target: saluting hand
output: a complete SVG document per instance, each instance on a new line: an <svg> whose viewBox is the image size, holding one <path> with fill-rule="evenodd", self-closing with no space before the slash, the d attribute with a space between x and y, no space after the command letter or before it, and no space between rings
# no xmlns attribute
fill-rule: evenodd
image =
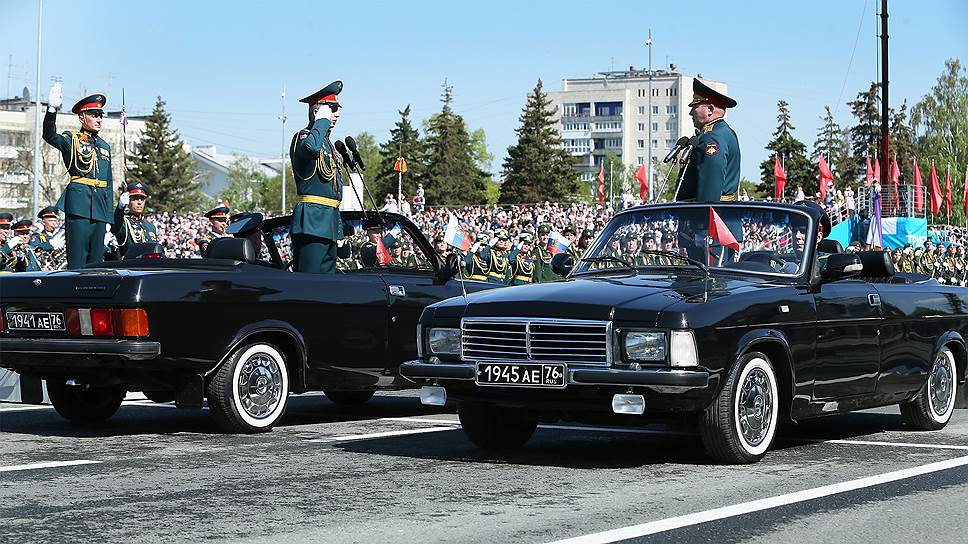
<svg viewBox="0 0 968 544"><path fill-rule="evenodd" d="M326 119L333 123L335 115L331 108L326 104L321 104L315 112L314 116L315 120Z"/></svg>
<svg viewBox="0 0 968 544"><path fill-rule="evenodd" d="M63 102L62 84L58 82L54 82L51 87L48 94L48 109L56 111L61 109Z"/></svg>
<svg viewBox="0 0 968 544"><path fill-rule="evenodd" d="M118 204L118 208L123 208L129 204L130 200L130 194L127 190L120 195Z"/></svg>

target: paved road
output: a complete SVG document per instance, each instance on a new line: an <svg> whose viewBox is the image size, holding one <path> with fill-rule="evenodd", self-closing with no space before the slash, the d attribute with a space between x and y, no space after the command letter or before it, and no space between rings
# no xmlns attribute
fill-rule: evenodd
<svg viewBox="0 0 968 544"><path fill-rule="evenodd" d="M521 452L500 456L481 453L463 436L452 413L423 409L410 394L387 394L355 409L337 407L320 395L294 396L283 424L264 436L221 435L205 413L145 402L128 402L112 420L96 428L80 429L61 420L51 408L0 404L0 542L192 542L218 540L241 542L529 542L717 542L966 542L968 535L968 411L959 410L946 430L931 433L905 432L896 408L818 419L786 433L764 461L753 466L725 467L710 464L697 437L684 429L657 427L626 430L544 426Z"/></svg>

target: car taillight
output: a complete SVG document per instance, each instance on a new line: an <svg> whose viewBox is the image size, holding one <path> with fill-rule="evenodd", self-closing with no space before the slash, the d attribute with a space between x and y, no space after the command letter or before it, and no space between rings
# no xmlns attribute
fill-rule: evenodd
<svg viewBox="0 0 968 544"><path fill-rule="evenodd" d="M114 328L112 316L113 312L111 309L90 309L90 327L91 333L95 336L114 336Z"/></svg>
<svg viewBox="0 0 968 544"><path fill-rule="evenodd" d="M160 253L155 253L157 252L153 253L147 253L143 254L139 257L149 259L160 259L164 256Z"/></svg>
<svg viewBox="0 0 968 544"><path fill-rule="evenodd" d="M77 309L70 308L65 310L66 329L69 335L75 335L73 336L81 335L81 327L80 323L79 312Z"/></svg>
<svg viewBox="0 0 968 544"><path fill-rule="evenodd" d="M120 319L116 320L115 327L116 332L119 336L132 337L144 337L148 336L148 323L146 311L142 309L121 309L116 311Z"/></svg>

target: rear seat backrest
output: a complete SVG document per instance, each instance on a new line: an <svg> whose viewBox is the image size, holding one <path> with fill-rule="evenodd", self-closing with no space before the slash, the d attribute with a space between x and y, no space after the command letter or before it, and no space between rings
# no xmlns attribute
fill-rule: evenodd
<svg viewBox="0 0 968 544"><path fill-rule="evenodd" d="M895 267L890 252L880 251L860 251L857 254L863 266L863 270L860 277L866 281L880 283L890 283L895 275Z"/></svg>

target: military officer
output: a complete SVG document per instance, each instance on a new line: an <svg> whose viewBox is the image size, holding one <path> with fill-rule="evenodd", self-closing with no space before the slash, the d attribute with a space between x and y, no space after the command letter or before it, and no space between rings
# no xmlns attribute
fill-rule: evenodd
<svg viewBox="0 0 968 544"><path fill-rule="evenodd" d="M102 94L94 94L81 99L70 110L78 116L81 126L81 131L66 131L59 134L55 126L57 113L63 103L61 87L58 82L50 89L47 112L43 122L43 137L46 142L60 151L71 179L55 206L66 213L65 227L67 250L67 267L71 269L78 268L88 263L102 261L105 251L105 234L112 219L113 183L110 145L99 136L107 98Z"/></svg>
<svg viewBox="0 0 968 544"><path fill-rule="evenodd" d="M507 284L510 276L510 269L509 252L511 243L509 233L504 229L500 229L496 234L497 239L492 248L486 246L479 252L481 258L488 263L487 280L490 283L501 284Z"/></svg>
<svg viewBox="0 0 968 544"><path fill-rule="evenodd" d="M698 142L694 147L681 186L678 191L677 200L706 202L721 201L736 201L740 178L740 150L737 135L724 119L726 109L736 107L736 101L706 85L698 79L693 79L693 99L689 104L691 117L698 132Z"/></svg>
<svg viewBox="0 0 968 544"><path fill-rule="evenodd" d="M134 244L157 242L158 238L156 227L145 218L145 207L148 196L148 188L144 183L136 181L127 184L126 192L122 194L115 212L114 219L111 230L117 239L120 254L122 259ZM125 207L128 207L128 215L125 214Z"/></svg>
<svg viewBox="0 0 968 544"><path fill-rule="evenodd" d="M554 281L561 278L551 270L550 265L553 255L547 248L547 243L551 230L549 224L540 224L537 229L537 236L532 253L532 259L536 266L536 270L534 278L535 282L543 282Z"/></svg>
<svg viewBox="0 0 968 544"><path fill-rule="evenodd" d="M533 283L535 280L536 265L532 257L532 250L534 243L534 238L532 234L528 233L522 233L519 237L519 243L517 248L512 252L510 257L511 265L511 285L523 285Z"/></svg>
<svg viewBox="0 0 968 544"><path fill-rule="evenodd" d="M210 221L210 229L208 233L196 240L200 256L204 257L207 250L208 246L213 240L218 238L227 237L226 231L230 209L227 204L221 203L220 205L210 210L204 214Z"/></svg>
<svg viewBox="0 0 968 544"><path fill-rule="evenodd" d="M567 226L560 232L569 242L567 251L570 253L577 262L581 255L581 251L578 246L576 230L571 226Z"/></svg>
<svg viewBox="0 0 968 544"><path fill-rule="evenodd" d="M906 244L896 264L897 271L908 273L914 272L914 269L912 257L913 249L911 244Z"/></svg>
<svg viewBox="0 0 968 544"><path fill-rule="evenodd" d="M488 281L488 277L490 270L490 259L484 257L484 250L489 249L487 245L488 237L482 233L477 235L476 244L479 246L477 251L469 251L465 257L465 263L468 271L467 278L480 281Z"/></svg>
<svg viewBox="0 0 968 544"><path fill-rule="evenodd" d="M53 206L49 206L42 209L38 212L38 216L41 220L43 225L42 229L32 235L28 243L32 248L39 248L44 251L50 251L63 247L64 242L60 239L53 239L57 230L59 221L59 216L57 208Z"/></svg>
<svg viewBox="0 0 968 544"><path fill-rule="evenodd" d="M12 249L8 244L11 240L13 235L10 229L14 218L12 214L8 212L0 212L0 272L12 272L15 261L10 257L12 254Z"/></svg>
<svg viewBox="0 0 968 544"><path fill-rule="evenodd" d="M342 225L339 209L343 186L342 162L330 139L330 133L340 117L338 98L343 86L342 81L336 81L300 101L309 104L309 125L295 134L290 147L290 156L297 186L298 199L292 214L291 231L295 270L301 272L329 274L336 272L337 242L343 238Z"/></svg>
<svg viewBox="0 0 968 544"><path fill-rule="evenodd" d="M23 219L12 224L13 237L7 240L5 244L9 251L4 251L10 261L12 271L21 272L28 272L39 271L41 268L36 258L32 248L28 245L28 241L31 235L32 221L28 219Z"/></svg>

